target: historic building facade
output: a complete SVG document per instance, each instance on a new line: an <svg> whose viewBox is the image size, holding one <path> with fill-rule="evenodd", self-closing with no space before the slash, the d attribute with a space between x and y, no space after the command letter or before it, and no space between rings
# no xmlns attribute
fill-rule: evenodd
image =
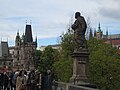
<svg viewBox="0 0 120 90"><path fill-rule="evenodd" d="M32 29L31 25L26 25L25 30L25 34L21 35L23 36L21 38L18 31L16 37L15 41L15 45L13 55L13 68L19 69L23 69L28 70L34 69L35 63L35 51L37 47L37 38L37 36L35 41L33 41L32 33Z"/></svg>
<svg viewBox="0 0 120 90"><path fill-rule="evenodd" d="M95 29L94 33L94 37L98 39L104 39L105 41L105 43L110 44L114 47L118 48L119 50L120 48L120 34L113 34L109 35L108 32L108 30L106 30L106 34L104 35L102 30L101 29L100 22L99 24L97 32Z"/></svg>

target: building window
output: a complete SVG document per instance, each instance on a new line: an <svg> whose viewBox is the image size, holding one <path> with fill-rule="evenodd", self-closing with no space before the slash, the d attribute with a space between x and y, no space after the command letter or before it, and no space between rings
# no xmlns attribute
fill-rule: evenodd
<svg viewBox="0 0 120 90"><path fill-rule="evenodd" d="M17 54L19 54L19 51L17 51Z"/></svg>
<svg viewBox="0 0 120 90"><path fill-rule="evenodd" d="M17 59L19 62L19 57Z"/></svg>
<svg viewBox="0 0 120 90"><path fill-rule="evenodd" d="M19 43L17 43L17 46L19 46Z"/></svg>

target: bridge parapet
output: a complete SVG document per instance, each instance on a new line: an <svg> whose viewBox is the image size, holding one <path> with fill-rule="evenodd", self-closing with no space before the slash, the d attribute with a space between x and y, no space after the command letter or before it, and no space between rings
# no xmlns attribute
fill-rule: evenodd
<svg viewBox="0 0 120 90"><path fill-rule="evenodd" d="M75 85L70 83L66 83L60 82L55 81L53 85L53 89L51 90L100 90L98 89L90 88L88 87Z"/></svg>

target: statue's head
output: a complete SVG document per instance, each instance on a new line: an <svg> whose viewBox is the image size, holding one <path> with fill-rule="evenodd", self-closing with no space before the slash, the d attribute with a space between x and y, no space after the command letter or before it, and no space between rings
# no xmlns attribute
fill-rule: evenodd
<svg viewBox="0 0 120 90"><path fill-rule="evenodd" d="M76 12L75 14L75 18L77 18L82 14L80 12Z"/></svg>

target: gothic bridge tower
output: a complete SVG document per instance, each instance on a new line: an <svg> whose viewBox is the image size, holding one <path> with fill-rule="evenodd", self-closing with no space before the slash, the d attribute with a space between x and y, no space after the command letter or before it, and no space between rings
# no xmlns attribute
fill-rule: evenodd
<svg viewBox="0 0 120 90"><path fill-rule="evenodd" d="M18 49L15 49L15 52L17 52L16 56L19 62L19 66L18 64L19 69L23 69L28 70L34 69L35 65L35 57L34 59L35 55L35 51L37 47L37 42L35 41L33 41L32 33L32 29L31 25L26 24L25 31L25 36L24 33L20 39L20 37L18 33L17 34L16 39L15 43L16 41L15 47Z"/></svg>

